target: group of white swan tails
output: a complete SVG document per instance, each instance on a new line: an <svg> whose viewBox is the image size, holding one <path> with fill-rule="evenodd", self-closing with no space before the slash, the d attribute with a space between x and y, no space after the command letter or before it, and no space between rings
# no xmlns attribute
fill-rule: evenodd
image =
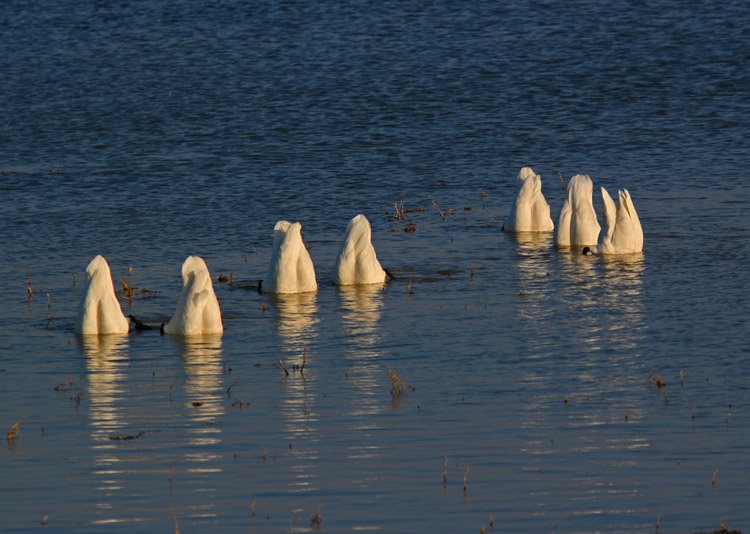
<svg viewBox="0 0 750 534"><path fill-rule="evenodd" d="M605 231L601 231L593 205L593 182L588 175L576 175L569 181L567 197L561 208L556 229L550 216L550 208L541 190L541 178L528 167L523 167L518 175L519 191L503 229L510 232L549 232L555 230L555 244L559 247L583 246L583 253L606 254L621 254L641 252L643 245L643 231L629 192L624 189L619 192L619 207L615 204L606 190L601 188ZM182 265L183 285L175 313L162 329L165 334L186 336L223 333L220 308L206 263L199 256L189 256ZM274 293L300 293L317 291L318 287L313 262L303 241L300 222L279 221L275 226L271 261L266 277L259 285L259 291ZM78 334L105 334L128 333L130 321L123 314L115 293L109 266L103 256L95 256L86 269L88 285L80 303L75 329ZM337 285L373 284L385 282L387 273L378 260L371 239L371 227L367 218L360 213L348 223L344 241L336 259L332 280ZM132 316L137 328L148 328Z"/></svg>
<svg viewBox="0 0 750 534"><path fill-rule="evenodd" d="M164 334L187 336L223 333L223 328L219 303L214 291L210 274L204 260L197 256L190 256L184 262L182 268L183 285L176 310L170 321L161 327ZM300 293L317 291L318 287L313 262L301 237L301 224L280 221L275 225L272 256L267 276L262 282L262 291L273 293ZM87 268L88 287L81 300L75 329L78 334L120 334L129 332L129 321L123 314L115 293L109 266L101 255L92 260ZM337 258L332 279L335 285L373 284L385 282L386 272L380 265L371 242L371 226L366 216L359 214L348 223L345 239ZM137 329L150 328L131 315Z"/></svg>
<svg viewBox="0 0 750 534"><path fill-rule="evenodd" d="M528 167L523 167L518 175L519 191L509 215L504 224L503 229L510 232L547 232L555 230L555 244L559 247L583 246L583 254L590 252L596 254L624 254L641 252L643 247L643 233L639 218L629 193L626 189L619 190L619 206L615 206L614 202L604 187L601 187L605 231L601 229L593 204L593 182L588 175L576 175L569 181L567 196L560 210L556 229L550 217L550 208L541 190L541 178Z"/></svg>

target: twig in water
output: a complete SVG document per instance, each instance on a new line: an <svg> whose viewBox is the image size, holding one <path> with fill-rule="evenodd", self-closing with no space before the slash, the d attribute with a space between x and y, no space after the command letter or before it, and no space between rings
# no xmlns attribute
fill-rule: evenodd
<svg viewBox="0 0 750 534"><path fill-rule="evenodd" d="M228 397L231 397L231 393L230 392L239 379L239 377L237 377L233 383L226 389Z"/></svg>
<svg viewBox="0 0 750 534"><path fill-rule="evenodd" d="M173 506L170 502L170 508L175 524L175 534L180 534L179 525L179 523Z"/></svg>
<svg viewBox="0 0 750 534"><path fill-rule="evenodd" d="M289 373L284 364L281 358L279 358L278 361L284 371L287 376L289 375Z"/></svg>
<svg viewBox="0 0 750 534"><path fill-rule="evenodd" d="M712 486L715 486L716 484L716 476L719 470L718 466L713 473L712 476Z"/></svg>
<svg viewBox="0 0 750 534"><path fill-rule="evenodd" d="M414 293L411 288L412 286L412 279L410 279L407 286L407 290L410 295Z"/></svg>
<svg viewBox="0 0 750 534"><path fill-rule="evenodd" d="M519 296L526 296L526 292L524 291L523 284L523 277L520 277L520 282L521 288L519 292Z"/></svg>
<svg viewBox="0 0 750 534"><path fill-rule="evenodd" d="M29 301L33 296L32 282L31 275L31 268L30 266L28 272L27 290L27 294Z"/></svg>
<svg viewBox="0 0 750 534"><path fill-rule="evenodd" d="M413 392L416 388L406 383L399 379L397 375L391 370L389 365L388 368L392 382L392 386L391 393L394 397L406 392L407 388Z"/></svg>
<svg viewBox="0 0 750 534"><path fill-rule="evenodd" d="M319 526L322 522L321 508L323 504L324 503L320 503L316 515L310 514L311 522L311 527L314 525Z"/></svg>
<svg viewBox="0 0 750 534"><path fill-rule="evenodd" d="M300 373L303 373L306 363L306 347L305 345L303 352L303 361L302 365L300 369Z"/></svg>
<svg viewBox="0 0 750 534"><path fill-rule="evenodd" d="M177 381L177 379L176 377L170 386L169 390L169 394L170 402L172 399L172 390Z"/></svg>
<svg viewBox="0 0 750 534"><path fill-rule="evenodd" d="M265 464L266 460L266 452L265 448L261 445L259 445L260 448L262 452L263 463Z"/></svg>
<svg viewBox="0 0 750 534"><path fill-rule="evenodd" d="M557 171L561 181L562 185L562 191L564 192L566 187L565 184L564 180L560 171L558 167L557 170Z"/></svg>
<svg viewBox="0 0 750 534"><path fill-rule="evenodd" d="M483 209L485 209L485 196L486 196L482 189L480 187L479 193L480 191L480 196L482 201Z"/></svg>
<svg viewBox="0 0 750 534"><path fill-rule="evenodd" d="M403 207L404 203L403 199L400 203L395 201L396 215L397 220L401 221L404 217L405 212L404 211Z"/></svg>
<svg viewBox="0 0 750 534"><path fill-rule="evenodd" d="M14 442L20 435L20 427L21 422L25 419L22 419L18 421L13 425L9 431L6 436L6 440L10 443Z"/></svg>
<svg viewBox="0 0 750 534"><path fill-rule="evenodd" d="M444 481L444 486L446 486L447 482L447 474L448 462L448 458L446 455L444 463L444 471L443 475Z"/></svg>
<svg viewBox="0 0 750 534"><path fill-rule="evenodd" d="M467 479L469 472L469 466L467 463L467 467L464 475L463 484L463 489L464 493L466 493L467 487Z"/></svg>
<svg viewBox="0 0 750 534"><path fill-rule="evenodd" d="M251 513L252 517L255 517L256 513L255 508L256 501L256 497L254 497L252 502L251 505Z"/></svg>
<svg viewBox="0 0 750 534"><path fill-rule="evenodd" d="M439 207L435 201L430 195L429 197L430 199L440 215L444 220L445 216L443 212Z"/></svg>

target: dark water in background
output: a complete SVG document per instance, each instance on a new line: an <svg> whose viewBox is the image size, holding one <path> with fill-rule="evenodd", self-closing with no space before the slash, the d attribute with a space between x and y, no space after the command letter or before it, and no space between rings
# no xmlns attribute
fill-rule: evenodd
<svg viewBox="0 0 750 534"><path fill-rule="evenodd" d="M322 531L376 530L389 532L654 531L691 532L729 527L750 531L750 367L748 343L748 141L750 129L750 6L744 2L403 2L299 3L181 2L73 3L9 1L0 10L0 212L0 429L21 420L21 437L0 454L3 530L20 531L47 525L68 531L149 530L192 532L210 529L267 532L308 531L320 505ZM645 228L644 255L633 258L592 258L553 249L550 237L514 238L499 230L515 193L515 175L524 164L539 172L555 216L563 200L556 168L568 179L579 171L591 175L597 187L629 188ZM85 265L96 254L106 255L116 279L133 266L132 284L158 292L122 307L154 323L168 319L177 301L180 265L188 254L203 255L214 275L232 273L235 284L215 283L226 323L223 337L183 341L148 333L80 341L72 333ZM301 221L321 285L318 294L276 299L244 288L266 275L273 224L281 218ZM347 221L361 211L371 220L378 257L398 278L385 289L338 290L327 282ZM390 217L397 200L426 211L409 215L415 234ZM388 365L417 391L391 399ZM300 366L306 346L306 372L285 377L276 359ZM647 381L653 372L668 384L661 391ZM53 388L71 379L78 389L64 392ZM429 197L451 212L441 220ZM25 295L30 268L34 298Z"/></svg>

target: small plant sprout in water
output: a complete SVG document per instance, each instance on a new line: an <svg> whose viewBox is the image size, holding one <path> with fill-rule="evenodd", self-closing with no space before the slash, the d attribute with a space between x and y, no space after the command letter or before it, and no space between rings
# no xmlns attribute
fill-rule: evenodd
<svg viewBox="0 0 750 534"><path fill-rule="evenodd" d="M20 425L23 420L23 418L14 424L10 429L6 436L6 440L7 440L9 444L15 444L16 441L21 434L20 429Z"/></svg>
<svg viewBox="0 0 750 534"><path fill-rule="evenodd" d="M430 199L433 204L437 210L443 220L445 218L445 214L444 213L439 207L435 201L432 197L433 196L429 196Z"/></svg>
<svg viewBox="0 0 750 534"><path fill-rule="evenodd" d="M316 515L310 514L311 523L311 527L316 527L319 529L322 522L321 508L322 508L323 503L319 503L321 504L318 507L317 513Z"/></svg>
<svg viewBox="0 0 750 534"><path fill-rule="evenodd" d="M393 372L389 365L388 368L392 383L391 395L395 397L399 396L404 393L408 390L415 391L416 388L406 383L399 379L397 375Z"/></svg>

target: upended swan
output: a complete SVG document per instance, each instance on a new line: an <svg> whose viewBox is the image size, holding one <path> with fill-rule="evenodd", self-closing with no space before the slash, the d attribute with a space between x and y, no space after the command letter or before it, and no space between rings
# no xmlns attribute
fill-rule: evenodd
<svg viewBox="0 0 750 534"><path fill-rule="evenodd" d="M515 232L550 232L554 230L554 224L550 216L550 207L541 191L541 177L529 167L523 167L518 174L519 190L517 196L503 227L504 231Z"/></svg>
<svg viewBox="0 0 750 534"><path fill-rule="evenodd" d="M271 260L268 272L259 290L272 293L297 293L317 291L318 287L313 262L303 242L301 234L301 224L297 222L292 224L287 221L278 221L274 228L274 240Z"/></svg>
<svg viewBox="0 0 750 534"><path fill-rule="evenodd" d="M568 184L568 196L562 205L556 230L555 239L556 245L560 247L571 246L590 246L595 245L601 228L597 220L596 213L593 206L593 183L589 176L580 174L573 177Z"/></svg>
<svg viewBox="0 0 750 534"><path fill-rule="evenodd" d="M79 334L121 334L129 332L129 321L123 314L115 293L110 269L106 260L101 255L97 255L89 264L86 269L88 285L79 305L78 316L75 327L75 332Z"/></svg>
<svg viewBox="0 0 750 534"><path fill-rule="evenodd" d="M204 260L197 256L190 256L184 262L182 268L183 287L178 302L177 308L171 320L164 326L163 330L166 334L187 336L205 334L217 334L223 332L223 328L219 303L213 289L211 278L208 269Z"/></svg>
<svg viewBox="0 0 750 534"><path fill-rule="evenodd" d="M333 276L333 283L337 285L372 284L385 282L386 273L377 258L374 247L371 242L371 226L364 214L358 214L347 224L345 239L337 256Z"/></svg>
<svg viewBox="0 0 750 534"><path fill-rule="evenodd" d="M619 201L617 208L613 200L604 187L601 187L604 220L606 227L600 236L597 245L583 248L583 254L590 252L597 254L621 254L641 252L643 245L643 233L640 221L629 193L626 189L618 191Z"/></svg>

